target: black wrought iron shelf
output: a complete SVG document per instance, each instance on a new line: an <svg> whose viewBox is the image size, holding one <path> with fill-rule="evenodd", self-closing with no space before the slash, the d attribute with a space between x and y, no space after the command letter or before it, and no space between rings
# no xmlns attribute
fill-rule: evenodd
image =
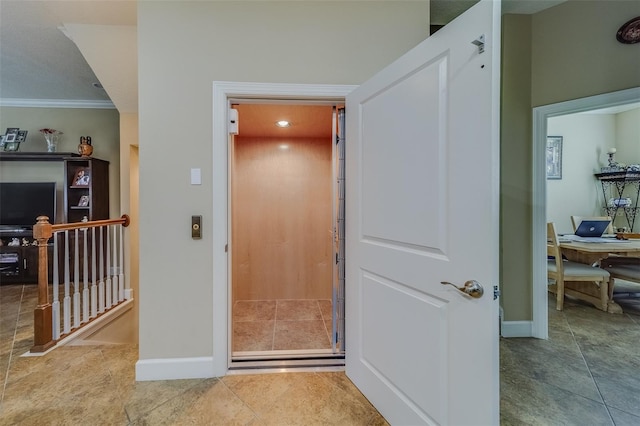
<svg viewBox="0 0 640 426"><path fill-rule="evenodd" d="M601 184L604 202L604 210L608 216L612 217L613 221L617 218L619 213L623 214L629 228L629 232L633 232L636 218L640 211L638 204L640 197L640 172L623 170L603 173L596 173L595 176L599 179ZM631 205L623 205L624 191L627 190L627 194L632 196ZM609 204L609 199L613 199L613 205Z"/></svg>

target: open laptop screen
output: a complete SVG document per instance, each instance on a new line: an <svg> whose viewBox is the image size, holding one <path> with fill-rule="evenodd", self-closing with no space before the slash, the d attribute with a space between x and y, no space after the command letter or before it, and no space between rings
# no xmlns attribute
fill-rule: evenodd
<svg viewBox="0 0 640 426"><path fill-rule="evenodd" d="M575 232L576 235L582 237L601 237L611 222L610 220L583 220L578 227Z"/></svg>

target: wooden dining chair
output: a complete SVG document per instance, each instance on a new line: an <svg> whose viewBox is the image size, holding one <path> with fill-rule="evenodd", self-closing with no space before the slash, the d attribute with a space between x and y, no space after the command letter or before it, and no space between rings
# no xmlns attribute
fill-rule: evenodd
<svg viewBox="0 0 640 426"><path fill-rule="evenodd" d="M558 244L558 239L554 223L551 222L547 224L547 245L548 267L548 279L552 280L556 283L549 286L549 291L556 294L557 298L556 309L562 311L565 294L570 295L577 292L565 287L565 282L593 282L599 287L599 297L589 296L591 302L604 311L607 311L609 297L608 286L610 275L606 270L585 264L562 259L561 250Z"/></svg>
<svg viewBox="0 0 640 426"><path fill-rule="evenodd" d="M616 279L635 282L636 283L640 283L640 258L623 256L611 256L601 261L600 266L610 273L609 288L609 300L612 300L613 296L615 280Z"/></svg>
<svg viewBox="0 0 640 426"><path fill-rule="evenodd" d="M605 234L614 234L615 232L613 226L613 222L611 216L588 216L590 217L582 216L576 216L572 215L571 220L574 232L575 232L578 227L583 220L610 220L611 222L605 231Z"/></svg>

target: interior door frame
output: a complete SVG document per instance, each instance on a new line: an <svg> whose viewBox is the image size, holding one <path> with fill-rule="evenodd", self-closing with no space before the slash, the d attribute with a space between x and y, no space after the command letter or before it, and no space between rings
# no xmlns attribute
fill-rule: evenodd
<svg viewBox="0 0 640 426"><path fill-rule="evenodd" d="M546 234L546 151L547 122L549 118L632 103L640 101L640 87L598 95L538 107L533 109L532 178L532 211L533 289L533 319L531 333L532 337L548 339L548 316Z"/></svg>
<svg viewBox="0 0 640 426"><path fill-rule="evenodd" d="M352 85L300 84L213 81L212 143L213 147L212 186L213 200L212 239L213 257L212 262L213 272L212 299L213 307L213 376L223 376L227 374L231 361L231 325L230 316L231 312L230 273L231 269L229 251L230 219L229 210L230 206L229 181L229 145L228 118L229 102L231 98L291 100L295 101L316 100L344 102L346 95L358 86Z"/></svg>

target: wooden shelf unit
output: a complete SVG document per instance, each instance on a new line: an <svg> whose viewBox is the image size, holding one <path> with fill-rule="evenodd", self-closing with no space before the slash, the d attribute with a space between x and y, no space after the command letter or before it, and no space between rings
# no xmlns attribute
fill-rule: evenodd
<svg viewBox="0 0 640 426"><path fill-rule="evenodd" d="M64 159L64 168L65 172L64 183L64 221L68 223L81 222L85 216L90 221L96 220L109 219L109 162L95 158L75 157ZM87 185L74 185L74 180L81 169L90 176L89 181ZM87 201L86 205L80 205L81 198L85 196Z"/></svg>

